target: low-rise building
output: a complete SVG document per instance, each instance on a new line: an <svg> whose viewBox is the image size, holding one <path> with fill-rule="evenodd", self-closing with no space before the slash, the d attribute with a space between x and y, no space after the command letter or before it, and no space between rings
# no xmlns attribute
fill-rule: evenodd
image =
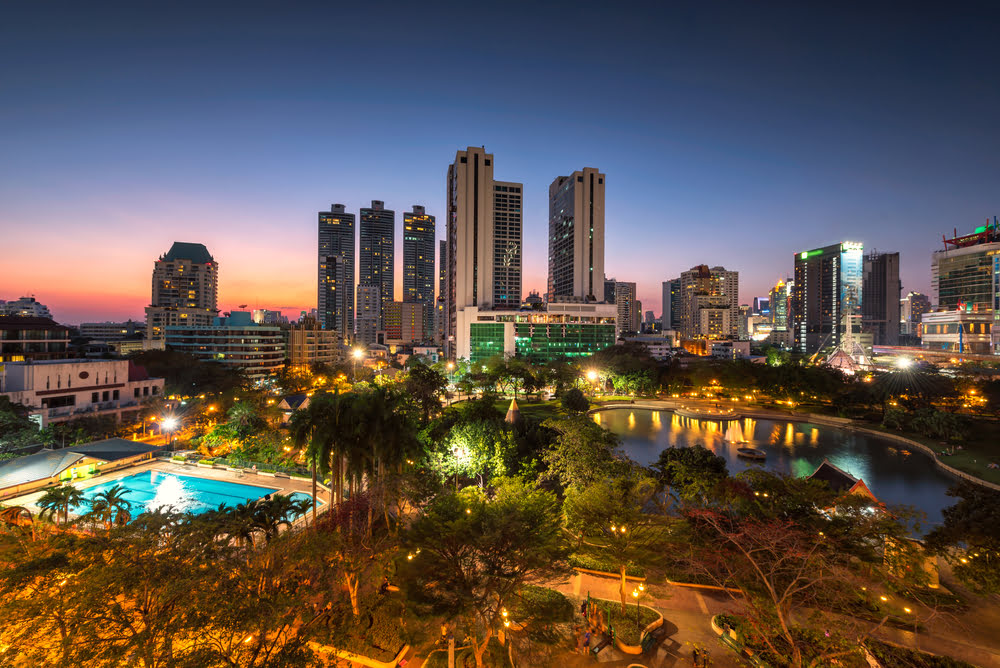
<svg viewBox="0 0 1000 668"><path fill-rule="evenodd" d="M669 330L656 334L642 334L625 338L625 342L638 343L644 346L652 358L659 361L663 361L671 358L680 346L680 340L679 333L673 330Z"/></svg>
<svg viewBox="0 0 1000 668"><path fill-rule="evenodd" d="M984 312L950 310L924 313L921 318L921 346L927 350L977 354L988 354L998 349L993 340L994 313Z"/></svg>
<svg viewBox="0 0 1000 668"><path fill-rule="evenodd" d="M165 328L167 347L190 354L201 360L218 362L240 370L251 380L260 381L277 373L283 366L285 358L285 336L280 327L258 325L253 322L250 313L239 311L224 317L216 317L213 325L196 327L186 326L169 326Z"/></svg>
<svg viewBox="0 0 1000 668"><path fill-rule="evenodd" d="M6 363L0 366L0 395L8 397L11 402L30 407L32 415L37 415L42 427L54 422L62 422L82 417L97 416L112 416L119 420L131 420L139 410L140 404L162 394L164 382L163 378L150 378L144 368L128 360L64 359Z"/></svg>
<svg viewBox="0 0 1000 668"><path fill-rule="evenodd" d="M36 301L35 297L22 297L16 300L8 301L0 300L0 316L12 316L31 317L52 319L52 315L47 306Z"/></svg>
<svg viewBox="0 0 1000 668"><path fill-rule="evenodd" d="M285 330L286 340L286 354L291 368L303 368L315 364L333 365L342 360L345 354L343 342L343 338L334 330L323 330L317 320L310 318L306 318Z"/></svg>
<svg viewBox="0 0 1000 668"><path fill-rule="evenodd" d="M128 320L123 322L83 323L79 326L80 335L83 337L106 342L116 341L132 337L137 334L145 335L145 323Z"/></svg>
<svg viewBox="0 0 1000 668"><path fill-rule="evenodd" d="M70 343L69 328L55 323L51 318L28 316L0 316L0 363L35 360L62 359L67 357Z"/></svg>

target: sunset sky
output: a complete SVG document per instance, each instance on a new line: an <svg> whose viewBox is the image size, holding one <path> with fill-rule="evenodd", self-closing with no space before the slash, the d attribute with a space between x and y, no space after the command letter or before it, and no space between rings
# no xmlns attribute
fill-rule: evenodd
<svg viewBox="0 0 1000 668"><path fill-rule="evenodd" d="M0 299L33 294L63 323L144 317L153 262L173 241L204 242L220 264L220 308L268 307L293 316L316 305L316 212L338 201L354 212L378 198L397 211L397 265L401 264L401 213L418 203L438 218L438 237L444 237L445 172L457 149L480 144L495 155L495 178L525 183L524 291L545 289L548 185L554 177L591 165L607 173L607 274L638 283L643 309L660 313L660 282L700 263L739 270L742 302L748 303L792 270L792 253L850 238L882 251L900 251L904 290L930 290L930 254L952 230L969 231L1000 212L1000 93L995 4L940 5L941 14L867 9L866 4L632 3L629 17L615 3L529 4L378 4L342 11L330 3L19 3L0 10Z"/></svg>

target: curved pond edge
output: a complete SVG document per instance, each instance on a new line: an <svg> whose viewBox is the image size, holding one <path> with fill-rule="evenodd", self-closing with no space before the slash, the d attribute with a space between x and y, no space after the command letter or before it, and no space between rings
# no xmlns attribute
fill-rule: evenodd
<svg viewBox="0 0 1000 668"><path fill-rule="evenodd" d="M759 409L745 409L736 407L731 411L742 418L777 420L789 422L813 423L858 432L903 444L916 449L929 456L940 469L954 477L971 482L996 491L1000 491L1000 485L985 480L957 469L941 461L936 452L928 446L904 436L870 429L851 419L808 413L785 414ZM656 403L648 400L634 403L619 403L603 405L588 411L588 415L607 410L634 409L651 410L686 411L678 414L694 417L698 411L687 410L671 402ZM698 419L720 419L708 417L709 413Z"/></svg>

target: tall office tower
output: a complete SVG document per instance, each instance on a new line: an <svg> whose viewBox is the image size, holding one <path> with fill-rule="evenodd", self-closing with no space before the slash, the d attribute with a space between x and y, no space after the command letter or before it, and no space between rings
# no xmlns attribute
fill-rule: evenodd
<svg viewBox="0 0 1000 668"><path fill-rule="evenodd" d="M155 261L152 276L152 302L146 309L146 348L162 348L165 343L165 327L182 325L193 326L210 326L217 315L218 264L203 244L196 243L174 242L168 252Z"/></svg>
<svg viewBox="0 0 1000 668"><path fill-rule="evenodd" d="M354 226L355 218L354 214L346 212L344 204L332 204L330 212L318 212L318 304L319 319L324 329L336 330L345 342L353 338L354 332L355 240Z"/></svg>
<svg viewBox="0 0 1000 668"><path fill-rule="evenodd" d="M384 329L384 314L385 306L394 299L394 211L385 209L382 201L372 200L370 208L361 208L359 226L359 266L358 285L378 285L380 298L379 319L379 329Z"/></svg>
<svg viewBox="0 0 1000 668"><path fill-rule="evenodd" d="M467 307L476 307L480 310L518 308L521 302L522 184L493 181L493 156L481 148L470 147L464 151L457 151L454 163L449 166L447 176L447 249L448 274L446 290L448 331L446 345L448 355L453 357L455 348L467 349L468 345L456 346L458 337L467 345L469 331L458 332L458 311Z"/></svg>
<svg viewBox="0 0 1000 668"><path fill-rule="evenodd" d="M636 299L632 315L632 331L639 333L642 331L642 304L641 300Z"/></svg>
<svg viewBox="0 0 1000 668"><path fill-rule="evenodd" d="M932 254L931 280L934 306L937 310L950 311L984 312L997 310L1000 306L998 298L998 286L1000 278L1000 227L994 218L994 222L977 228L972 234L954 238L944 240L945 249L936 251Z"/></svg>
<svg viewBox="0 0 1000 668"><path fill-rule="evenodd" d="M636 297L636 282L630 282L614 281L615 287L614 291L617 308L617 329L616 334L619 338L626 333L638 331L639 312Z"/></svg>
<svg viewBox="0 0 1000 668"><path fill-rule="evenodd" d="M663 330L679 331L681 326L681 294L679 277L662 283L662 307L661 322Z"/></svg>
<svg viewBox="0 0 1000 668"><path fill-rule="evenodd" d="M927 295L916 292L910 292L908 295L900 300L900 323L919 323L923 314L931 311L931 302Z"/></svg>
<svg viewBox="0 0 1000 668"><path fill-rule="evenodd" d="M413 212L403 212L403 302L422 304L424 309L422 320L424 328L423 341L431 341L434 335L433 331L435 299L434 253L435 217L427 215L423 206L413 205Z"/></svg>
<svg viewBox="0 0 1000 668"><path fill-rule="evenodd" d="M559 176L549 186L548 282L547 289L550 301L560 297L570 296L598 302L605 302L603 281L604 271L605 194L604 175L594 168L585 168L568 176Z"/></svg>
<svg viewBox="0 0 1000 668"><path fill-rule="evenodd" d="M830 246L797 253L794 262L794 283L790 305L794 348L802 353L812 354L827 346L839 347L846 331L845 316L861 316L863 281L863 244L855 242L844 242Z"/></svg>
<svg viewBox="0 0 1000 668"><path fill-rule="evenodd" d="M788 291L786 282L780 279L770 292L770 299L773 330L786 331L789 323L788 316Z"/></svg>
<svg viewBox="0 0 1000 668"><path fill-rule="evenodd" d="M752 311L751 315L764 317L769 322L771 318L771 305L769 297L754 297Z"/></svg>
<svg viewBox="0 0 1000 668"><path fill-rule="evenodd" d="M900 322L900 303L901 287L899 275L899 253L881 253L874 251L863 258L862 299L862 324L865 331L871 333L874 345L894 346L899 344Z"/></svg>
<svg viewBox="0 0 1000 668"><path fill-rule="evenodd" d="M522 201L522 183L494 182L494 278L496 282L493 291L493 309L516 309L520 307L522 295L522 230L523 224Z"/></svg>
<svg viewBox="0 0 1000 668"><path fill-rule="evenodd" d="M448 336L447 313L447 286L448 280L447 241L442 239L439 243L438 260L438 291L435 306L434 324L435 328L435 340L438 345L445 346Z"/></svg>
<svg viewBox="0 0 1000 668"><path fill-rule="evenodd" d="M680 331L683 339L716 339L739 338L739 272L727 270L720 266L710 268L706 265L700 265L681 273L679 280L680 286Z"/></svg>
<svg viewBox="0 0 1000 668"><path fill-rule="evenodd" d="M378 342L378 331L385 327L380 325L380 320L379 316L382 305L379 286L375 285L357 285L357 301L355 325L356 339L368 346Z"/></svg>

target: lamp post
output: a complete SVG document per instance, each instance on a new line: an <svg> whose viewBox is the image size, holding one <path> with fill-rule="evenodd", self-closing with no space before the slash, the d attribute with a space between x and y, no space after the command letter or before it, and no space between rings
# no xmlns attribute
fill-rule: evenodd
<svg viewBox="0 0 1000 668"><path fill-rule="evenodd" d="M644 585L640 583L637 588L634 588L632 594L636 601L636 619L637 629L639 628L640 624L639 598L644 590Z"/></svg>
<svg viewBox="0 0 1000 668"><path fill-rule="evenodd" d="M356 384L357 381L357 361L363 357L364 351L360 348L354 348L352 351L352 361L353 379Z"/></svg>
<svg viewBox="0 0 1000 668"><path fill-rule="evenodd" d="M449 386L454 384L453 376L453 372L455 367L455 363L449 360L446 364L446 366L448 373L448 382ZM450 407L451 400L449 398L448 403Z"/></svg>
<svg viewBox="0 0 1000 668"><path fill-rule="evenodd" d="M173 450L173 435L174 431L178 425L178 420L174 417L164 417L161 421L161 432L165 429L168 435L167 440L167 444L171 446L170 450Z"/></svg>

